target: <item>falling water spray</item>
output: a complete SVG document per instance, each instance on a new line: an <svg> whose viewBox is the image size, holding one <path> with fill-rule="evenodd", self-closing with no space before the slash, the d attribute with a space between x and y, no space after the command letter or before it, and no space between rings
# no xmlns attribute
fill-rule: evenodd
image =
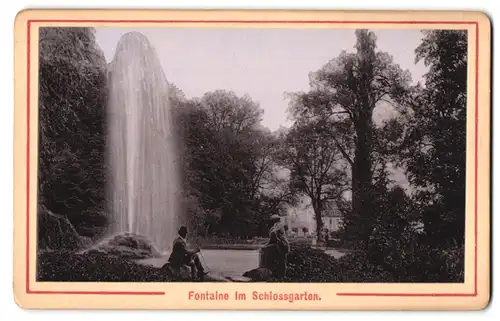
<svg viewBox="0 0 500 321"><path fill-rule="evenodd" d="M155 50L144 35L135 32L124 35L120 40L113 60L110 65L109 79L108 134L108 162L110 177L108 193L111 215L111 232L114 234L127 232L141 235L151 240L160 251L167 251L176 234L178 218L179 180L176 165L177 152L168 97L169 86Z"/></svg>

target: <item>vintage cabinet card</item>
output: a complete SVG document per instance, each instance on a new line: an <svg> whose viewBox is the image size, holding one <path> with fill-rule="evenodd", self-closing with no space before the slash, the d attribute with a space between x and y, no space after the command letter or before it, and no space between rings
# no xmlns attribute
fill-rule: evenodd
<svg viewBox="0 0 500 321"><path fill-rule="evenodd" d="M482 309L490 302L490 22L484 14L476 12L194 11L126 10L27 10L18 14L15 25L15 191L14 293L16 302L23 308L160 309L284 309L297 310L372 309Z"/></svg>

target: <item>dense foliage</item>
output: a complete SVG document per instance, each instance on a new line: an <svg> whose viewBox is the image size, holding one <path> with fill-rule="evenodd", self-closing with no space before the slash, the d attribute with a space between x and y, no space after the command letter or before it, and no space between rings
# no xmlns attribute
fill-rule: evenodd
<svg viewBox="0 0 500 321"><path fill-rule="evenodd" d="M67 251L49 251L39 253L37 259L37 276L39 281L90 282L165 282L174 281L169 274L162 270L154 267L137 264L135 262L112 256L93 254L77 254Z"/></svg>
<svg viewBox="0 0 500 321"><path fill-rule="evenodd" d="M405 159L411 183L420 189L414 199L420 207L426 232L432 243L462 244L465 234L465 196L466 126L467 74L467 31L444 31L426 31L423 42L416 50L416 61L423 60L430 70L425 76L425 87L417 89L408 104L413 112L410 116L404 149Z"/></svg>
<svg viewBox="0 0 500 321"><path fill-rule="evenodd" d="M328 62L319 70L311 74L310 79L311 88L309 92L300 92L292 95L293 100L291 110L297 122L320 119L326 119L331 125L329 137L337 146L346 164L349 164L349 174L351 178L350 190L352 210L346 212L345 219L346 234L350 237L366 243L371 232L373 223L377 214L374 210L373 184L376 155L376 130L373 120L373 114L376 107L382 102L397 103L407 88L411 77L408 71L403 71L393 60L392 56L385 52L376 51L376 37L374 33L367 30L356 30L356 36L355 53L341 52L339 56L334 58Z"/></svg>
<svg viewBox="0 0 500 321"><path fill-rule="evenodd" d="M279 141L277 136L261 126L262 109L247 96L239 97L231 92L221 90L208 93L199 99L184 101L177 96L175 103L180 135L183 147L184 175L183 179L189 225L201 235L224 235L238 237L249 237L267 234L267 222L270 215L279 212L281 207L290 196L278 175L277 165L274 160Z"/></svg>
<svg viewBox="0 0 500 321"><path fill-rule="evenodd" d="M402 265L397 272L387 270L382 266L370 261L365 252L361 251L348 254L338 260L320 250L314 249L306 245L293 245L288 258L286 282L346 282L351 283L368 282L372 283L389 282L463 282L463 270L460 265L464 261L459 259L461 248L455 251L445 252L423 247L407 254L407 258L403 261L394 262ZM43 281L72 281L85 282L89 281L116 282L164 282L181 281L162 269L139 264L132 260L92 253L81 254L65 251L52 251L39 253L37 261L38 280ZM284 282L277 280L269 279L268 281Z"/></svg>
<svg viewBox="0 0 500 321"><path fill-rule="evenodd" d="M39 202L52 212L66 216L80 234L90 236L98 235L106 225L106 218L103 213L105 206L105 181L106 99L106 65L105 58L95 42L94 31L90 28L40 28L39 79L39 157L38 184Z"/></svg>
<svg viewBox="0 0 500 321"><path fill-rule="evenodd" d="M318 71L311 74L311 91L293 94L291 110L297 123L314 123L321 119L327 119L331 138L350 167L347 172L351 178L351 194L338 201L345 214L343 237L357 248L367 252L371 261L390 269L398 269L399 260L405 263L411 258L395 257L428 247L438 251L453 251L458 248L463 248L465 218L465 141L467 46L465 31L424 31L421 45L415 50L416 62L423 60L429 69L425 77L425 87L410 85L411 75L399 67L388 53L376 51L376 36L367 30L357 30L356 53L343 52ZM411 189L405 192L400 188L394 188L387 171L395 166L407 175ZM377 108L389 106L396 112L396 116L375 123L373 111ZM459 263L464 257L455 256Z"/></svg>

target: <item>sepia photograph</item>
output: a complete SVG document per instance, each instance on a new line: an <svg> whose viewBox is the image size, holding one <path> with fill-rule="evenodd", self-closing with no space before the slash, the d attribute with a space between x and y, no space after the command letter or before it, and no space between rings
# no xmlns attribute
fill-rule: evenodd
<svg viewBox="0 0 500 321"><path fill-rule="evenodd" d="M37 279L43 281L164 282L168 281L315 282L464 282L465 172L466 144L467 30L365 29L209 29L157 28L153 29L46 27L39 29L39 129Z"/></svg>
<svg viewBox="0 0 500 321"><path fill-rule="evenodd" d="M485 307L489 301L490 165L489 20L480 13L315 12L171 11L36 10L23 13L16 23L16 77L14 293L21 306L43 308L202 309L289 309L293 310L370 309L471 309Z"/></svg>

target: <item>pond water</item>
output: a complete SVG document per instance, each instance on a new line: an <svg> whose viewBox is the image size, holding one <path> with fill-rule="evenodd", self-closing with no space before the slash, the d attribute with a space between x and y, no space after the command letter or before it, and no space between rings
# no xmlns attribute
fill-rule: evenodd
<svg viewBox="0 0 500 321"><path fill-rule="evenodd" d="M236 277L241 277L245 272L258 267L259 261L259 254L258 250L231 250L209 249L201 249L202 264L213 274L227 277L231 276ZM152 265L159 268L165 264L168 260L168 255L160 258L146 259L138 262L142 264ZM337 258L345 254L334 249L330 249L325 252Z"/></svg>

